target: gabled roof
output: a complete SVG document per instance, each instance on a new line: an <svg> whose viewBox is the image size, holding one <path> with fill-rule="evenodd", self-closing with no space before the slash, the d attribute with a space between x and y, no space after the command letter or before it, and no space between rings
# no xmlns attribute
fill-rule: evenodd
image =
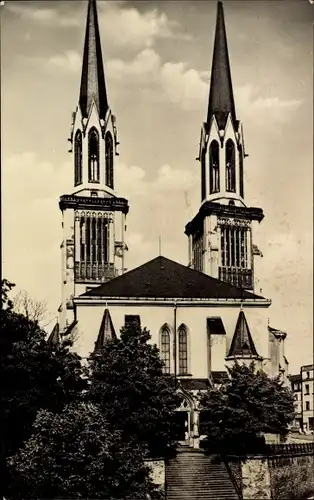
<svg viewBox="0 0 314 500"><path fill-rule="evenodd" d="M128 272L82 294L81 297L85 297L150 298L176 298L189 299L193 298L236 299L257 299L266 300L261 297L209 276L203 273L184 266L165 257L160 256Z"/></svg>
<svg viewBox="0 0 314 500"><path fill-rule="evenodd" d="M107 307L104 312L104 313L99 331L97 339L95 343L95 351L101 349L108 340L112 340L116 338L116 334L111 317L111 316L109 311Z"/></svg>
<svg viewBox="0 0 314 500"><path fill-rule="evenodd" d="M108 103L106 89L103 63L99 29L96 2L96 0L89 0L87 18L83 58L80 92L79 102L81 111L84 118L88 117L93 102L94 101L99 114L99 118L105 119L108 108Z"/></svg>
<svg viewBox="0 0 314 500"><path fill-rule="evenodd" d="M235 357L250 356L259 357L254 344L247 322L244 312L241 310L239 314L232 341L229 352L228 357Z"/></svg>
<svg viewBox="0 0 314 500"><path fill-rule="evenodd" d="M210 89L209 97L207 123L209 124L213 115L216 117L219 128L225 128L227 118L230 112L234 125L236 124L236 117L233 93L230 67L228 49L223 8L223 4L219 0L217 8L216 28L212 63Z"/></svg>

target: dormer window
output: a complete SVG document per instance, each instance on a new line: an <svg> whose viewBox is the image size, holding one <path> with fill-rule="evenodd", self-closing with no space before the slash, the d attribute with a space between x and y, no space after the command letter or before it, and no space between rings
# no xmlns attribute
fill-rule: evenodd
<svg viewBox="0 0 314 500"><path fill-rule="evenodd" d="M95 183L93 182L99 183L100 179L99 162L99 136L98 131L94 128L92 128L89 133L88 140L88 179L90 183Z"/></svg>

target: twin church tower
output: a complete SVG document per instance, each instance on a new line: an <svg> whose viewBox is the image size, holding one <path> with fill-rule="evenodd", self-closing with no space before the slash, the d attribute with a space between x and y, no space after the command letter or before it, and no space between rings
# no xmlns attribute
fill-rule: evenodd
<svg viewBox="0 0 314 500"><path fill-rule="evenodd" d="M60 332L65 331L74 319L73 298L85 292L87 288L97 286L125 272L124 258L127 247L125 242L126 218L129 209L127 200L116 196L115 187L115 165L119 145L115 118L110 109L106 88L96 4L96 0L89 0L85 38L82 71L78 106L72 116L70 151L73 161L73 194L61 196L59 204L62 213L63 241L61 245L62 255L62 299L59 311ZM252 222L263 220L263 211L258 208L248 208L244 201L244 163L245 155L242 124L236 117L222 2L218 1L218 5L207 118L202 124L198 159L201 165L201 205L197 214L185 227L189 242L189 266L199 271L247 290L254 291L254 246L252 242Z"/></svg>

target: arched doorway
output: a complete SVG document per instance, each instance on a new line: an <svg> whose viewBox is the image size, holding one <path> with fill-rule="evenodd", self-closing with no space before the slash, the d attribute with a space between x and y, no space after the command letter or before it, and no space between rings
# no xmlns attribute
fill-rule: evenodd
<svg viewBox="0 0 314 500"><path fill-rule="evenodd" d="M190 397L186 394L180 392L181 399L181 403L179 407L176 412L175 416L177 424L177 433L178 444L185 446L191 446L191 442L193 439L192 435L193 423L193 402Z"/></svg>

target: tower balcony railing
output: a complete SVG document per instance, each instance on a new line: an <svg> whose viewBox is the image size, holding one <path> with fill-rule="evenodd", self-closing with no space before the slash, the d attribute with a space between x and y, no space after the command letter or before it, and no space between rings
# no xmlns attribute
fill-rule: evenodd
<svg viewBox="0 0 314 500"><path fill-rule="evenodd" d="M246 289L253 289L253 273L251 269L244 268L230 267L219 267L219 280L227 282L235 286Z"/></svg>
<svg viewBox="0 0 314 500"><path fill-rule="evenodd" d="M101 283L110 280L116 276L115 268L113 263L105 263L97 262L83 261L81 262L75 262L75 280L79 282L84 282L88 281L93 282L97 281Z"/></svg>

